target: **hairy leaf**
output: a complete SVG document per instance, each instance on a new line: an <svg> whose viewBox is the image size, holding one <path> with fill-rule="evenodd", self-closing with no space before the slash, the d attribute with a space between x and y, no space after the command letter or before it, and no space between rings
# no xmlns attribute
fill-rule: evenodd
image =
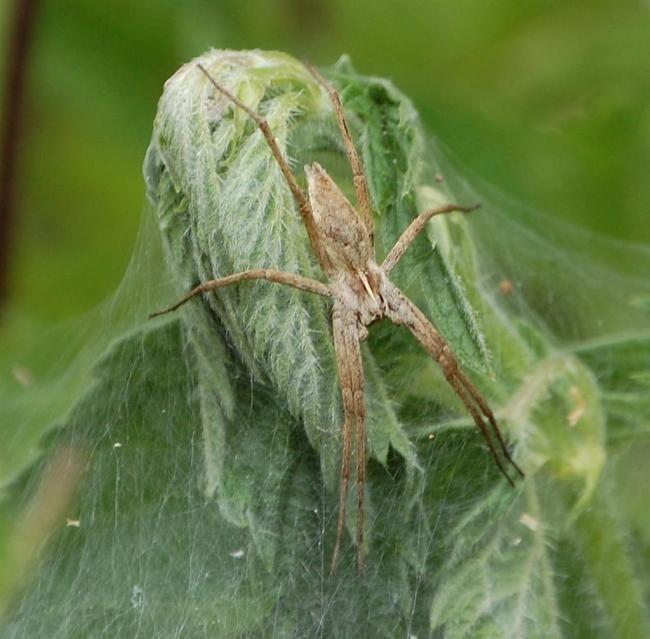
<svg viewBox="0 0 650 639"><path fill-rule="evenodd" d="M395 272L396 280L436 323L492 405L527 476L513 491L498 473L481 438L436 366L401 327L379 324L363 347L369 436L367 572L356 575L353 543L346 538L337 576L328 575L335 534L342 416L326 301L270 283L244 283L192 301L174 316L145 324L145 316L198 282L253 267L273 267L322 279L292 198L265 142L248 117L215 93L193 62L180 69L165 85L144 172L160 235L147 225L131 271L140 273L89 323L112 322L101 339L92 330L73 375L76 402L58 413L57 425L34 451L32 442L52 424L46 421L13 436L21 456L3 478L13 480L3 504L6 513L24 514L51 450L85 449L88 463L69 521L53 538L49 557L12 609L2 637L253 637L649 637L647 576L641 570L649 536L630 536L630 520L618 505L614 454L631 442L647 442L647 316L624 306L648 297L640 282L612 276L613 292L600 279L598 305L584 306L594 289L591 266L568 248L546 241L532 221L512 216L485 200L485 217L435 219ZM378 252L385 253L418 210L448 199L476 202L476 194L431 160L412 103L384 79L361 77L344 58L326 73L338 86L369 177L377 226ZM327 95L297 61L281 53L211 51L199 60L246 103L264 114L299 177L301 161L319 160L349 194L351 178ZM40 408L65 384L60 382L29 395ZM27 459L43 458L17 477ZM24 424L34 425L23 397ZM166 260L155 260L161 237ZM442 170L445 189L431 176ZM13 403L8 414L15 419L21 412Z"/></svg>

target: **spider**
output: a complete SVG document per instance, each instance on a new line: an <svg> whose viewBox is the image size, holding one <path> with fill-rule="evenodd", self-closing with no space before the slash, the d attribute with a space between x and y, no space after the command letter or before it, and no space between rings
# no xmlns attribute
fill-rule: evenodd
<svg viewBox="0 0 650 639"><path fill-rule="evenodd" d="M514 482L506 470L500 453L522 478L524 473L512 458L488 403L460 367L456 357L443 337L423 313L389 278L391 271L432 217L456 211L467 213L479 207L449 204L420 213L403 232L381 264L376 263L374 252L374 230L369 191L361 160L348 128L339 94L332 84L313 66L306 64L307 69L329 94L352 171L358 212L321 166L315 162L304 167L307 180L307 194L302 190L266 121L216 81L202 65L198 64L198 68L217 91L249 115L259 128L281 170L300 212L313 251L327 279L325 283L296 274L267 268L253 269L200 283L176 303L151 315L155 317L173 311L200 294L244 281L261 279L317 294L332 300L332 331L344 414L337 531L331 562L331 573L335 573L344 535L352 460L354 450L356 486L356 560L358 572L362 574L364 562L364 493L366 478L366 447L364 389L361 343L368 336L368 327L384 317L408 329L440 367L445 377L470 414L486 441L491 454L498 468L513 487Z"/></svg>

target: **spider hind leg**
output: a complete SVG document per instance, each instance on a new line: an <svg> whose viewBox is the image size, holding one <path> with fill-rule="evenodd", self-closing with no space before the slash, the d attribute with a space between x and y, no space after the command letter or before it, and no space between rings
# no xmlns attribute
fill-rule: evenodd
<svg viewBox="0 0 650 639"><path fill-rule="evenodd" d="M337 119L337 123L345 146L350 166L352 170L356 198L362 218L370 235L374 234L374 226L369 189L362 162L351 135L344 112L339 93L332 83L323 76L318 69L309 63L304 62L306 68L314 77L319 84L324 87L328 94Z"/></svg>
<svg viewBox="0 0 650 639"><path fill-rule="evenodd" d="M256 124L264 137L268 146L280 169L297 205L309 238L313 250L323 270L327 273L331 270L331 266L320 242L316 223L308 197L300 187L277 141L266 120L260 115L246 105L227 89L217 82L207 69L202 64L197 64L198 68L215 89L248 115Z"/></svg>

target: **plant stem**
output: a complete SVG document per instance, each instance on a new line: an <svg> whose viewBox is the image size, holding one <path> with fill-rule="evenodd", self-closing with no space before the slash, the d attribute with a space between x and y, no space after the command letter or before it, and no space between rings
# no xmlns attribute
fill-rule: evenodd
<svg viewBox="0 0 650 639"><path fill-rule="evenodd" d="M37 0L16 0L14 7L12 32L8 41L7 56L8 64L6 76L2 129L2 141L0 147L0 307L5 303L8 295L8 276L9 254L15 209L17 156L21 137L28 52L31 45L37 7Z"/></svg>

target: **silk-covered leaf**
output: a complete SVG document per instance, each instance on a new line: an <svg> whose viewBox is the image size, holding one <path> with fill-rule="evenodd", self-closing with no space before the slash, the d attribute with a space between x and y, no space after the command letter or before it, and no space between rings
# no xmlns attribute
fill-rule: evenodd
<svg viewBox="0 0 650 639"><path fill-rule="evenodd" d="M617 512L615 460L621 443L642 442L646 434L644 315L634 315L631 303L648 295L641 282L605 272L579 256L578 243L548 242L532 220L477 196L430 151L410 101L385 80L359 76L345 59L325 72L338 86L371 183L380 258L420 209L447 199L484 205L483 211L434 221L395 270L395 279L438 325L495 411L526 477L512 490L498 472L481 437L436 366L403 328L384 323L372 327L363 351L368 411L367 569L360 577L354 566L353 534L346 537L337 575L328 574L336 527L342 416L326 300L264 282L242 284L192 301L174 316L148 323L145 317L201 281L252 267L274 267L322 279L292 198L263 139L246 115L217 94L192 61L167 82L144 167L157 228L146 223L126 283L101 312L92 315L69 392L56 420L9 432L26 453L11 468L4 506L6 512L25 513L50 451L84 448L88 467L44 562L12 609L3 637L161 636L494 637L648 636L647 577L639 570L648 547L630 535L629 520ZM351 196L351 177L328 97L297 60L280 53L212 51L199 60L246 103L264 114L301 181L301 162L319 160ZM63 376L55 384L36 387L29 396L37 414L67 379ZM36 421L24 399L6 414L30 424Z"/></svg>

